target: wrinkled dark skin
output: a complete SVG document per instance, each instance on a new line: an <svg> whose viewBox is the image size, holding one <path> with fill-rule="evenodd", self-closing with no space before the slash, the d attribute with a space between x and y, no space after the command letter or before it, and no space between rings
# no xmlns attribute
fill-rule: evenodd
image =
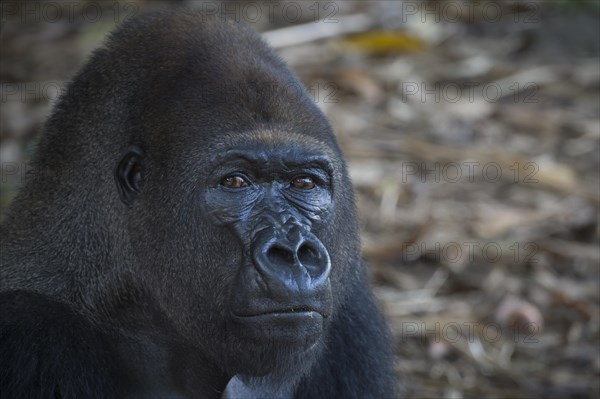
<svg viewBox="0 0 600 399"><path fill-rule="evenodd" d="M260 397L303 398L394 398L395 386L387 329L371 295L362 261L352 191L343 158L329 124L288 67L247 26L195 13L154 13L131 21L115 32L76 77L47 122L30 173L1 227L0 334L0 397L5 398L114 398L137 397L210 398Z"/></svg>

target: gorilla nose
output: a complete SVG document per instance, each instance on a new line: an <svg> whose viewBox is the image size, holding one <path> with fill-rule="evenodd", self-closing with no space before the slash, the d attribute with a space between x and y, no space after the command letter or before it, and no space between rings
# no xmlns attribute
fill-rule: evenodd
<svg viewBox="0 0 600 399"><path fill-rule="evenodd" d="M312 279L320 277L324 273L327 266L323 261L327 254L316 245L312 243L305 241L296 249L277 242L270 246L267 244L266 257L266 263L272 265L274 270L278 270L292 267L295 270L307 275Z"/></svg>
<svg viewBox="0 0 600 399"><path fill-rule="evenodd" d="M329 275L331 264L329 255L324 245L312 233L294 231L284 237L277 237L270 228L271 232L264 231L256 237L253 258L255 266L273 295L288 297L293 294L310 295L324 287Z"/></svg>

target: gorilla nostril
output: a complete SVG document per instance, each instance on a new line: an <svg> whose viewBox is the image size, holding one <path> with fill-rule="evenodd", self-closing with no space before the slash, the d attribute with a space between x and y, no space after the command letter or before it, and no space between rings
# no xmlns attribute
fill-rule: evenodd
<svg viewBox="0 0 600 399"><path fill-rule="evenodd" d="M313 279L326 278L329 273L330 263L327 253L313 243L309 242L304 242L298 250L297 255L301 265Z"/></svg>
<svg viewBox="0 0 600 399"><path fill-rule="evenodd" d="M309 244L305 242L300 247L297 253L299 261L306 267L308 265L313 265L319 260L319 256L317 251Z"/></svg>
<svg viewBox="0 0 600 399"><path fill-rule="evenodd" d="M267 253L267 257L272 263L279 264L294 264L294 255L292 251L286 248L277 245L270 247Z"/></svg>

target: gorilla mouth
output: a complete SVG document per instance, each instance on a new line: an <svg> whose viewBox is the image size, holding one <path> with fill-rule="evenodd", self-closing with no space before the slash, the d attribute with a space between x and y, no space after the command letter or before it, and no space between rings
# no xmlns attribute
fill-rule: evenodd
<svg viewBox="0 0 600 399"><path fill-rule="evenodd" d="M301 348L305 350L312 348L322 335L324 319L323 314L313 308L301 307L271 309L267 311L241 315L232 313L232 326L234 334L244 338L255 344L257 343L261 346L277 345L281 344L286 345L288 349L293 348Z"/></svg>
<svg viewBox="0 0 600 399"><path fill-rule="evenodd" d="M271 316L276 317L295 316L293 315L301 316L305 316L311 318L320 316L320 317L324 318L328 317L322 311L313 307L307 306L296 306L292 307L272 309L253 313L247 313L241 314L237 313L233 313L233 316L240 318L250 318L267 317Z"/></svg>
<svg viewBox="0 0 600 399"><path fill-rule="evenodd" d="M234 316L239 322L246 323L253 325L257 323L261 325L261 327L283 328L302 329L304 326L316 323L320 325L324 318L324 317L321 313L314 311L285 311L283 312L277 311L275 312L271 312L242 316Z"/></svg>

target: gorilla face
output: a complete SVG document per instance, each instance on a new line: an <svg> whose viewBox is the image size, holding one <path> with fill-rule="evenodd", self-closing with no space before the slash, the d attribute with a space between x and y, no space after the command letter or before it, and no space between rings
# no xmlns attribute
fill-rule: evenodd
<svg viewBox="0 0 600 399"><path fill-rule="evenodd" d="M230 265L236 268L234 281L229 285L229 329L241 340L260 345L265 342L284 345L298 350L312 347L322 333L323 320L331 314L331 289L329 281L331 262L327 249L314 233L326 219L332 207L330 162L326 156L305 143L297 143L290 151L289 140L285 147L275 146L267 140L246 139L243 145L233 146L218 157L214 168L209 174L204 191L204 205L212 223L230 229L241 249L241 261L239 265Z"/></svg>
<svg viewBox="0 0 600 399"><path fill-rule="evenodd" d="M326 245L319 237L326 234L326 227L334 210L333 191L335 175L334 154L315 138L265 127L256 131L225 135L201 144L189 146L177 160L169 159L169 150L160 152L132 147L117 168L117 180L123 200L133 205L135 231L143 232L135 243L142 268L152 270L150 281L152 291L161 293L160 305L185 335L222 364L235 364L233 372L259 376L274 369L283 370L299 363L308 364L322 348L322 340L332 309L331 282L332 260ZM146 192L166 192L175 200L165 208L165 198L159 197L158 203L150 203L157 196L144 196ZM197 148L218 147L207 160ZM149 242L142 237L157 235L164 237L164 242ZM184 184L164 170L188 176ZM197 331L213 330L199 337ZM178 295L180 291L194 294ZM191 186L193 195L186 194ZM173 259L172 254L182 255Z"/></svg>

